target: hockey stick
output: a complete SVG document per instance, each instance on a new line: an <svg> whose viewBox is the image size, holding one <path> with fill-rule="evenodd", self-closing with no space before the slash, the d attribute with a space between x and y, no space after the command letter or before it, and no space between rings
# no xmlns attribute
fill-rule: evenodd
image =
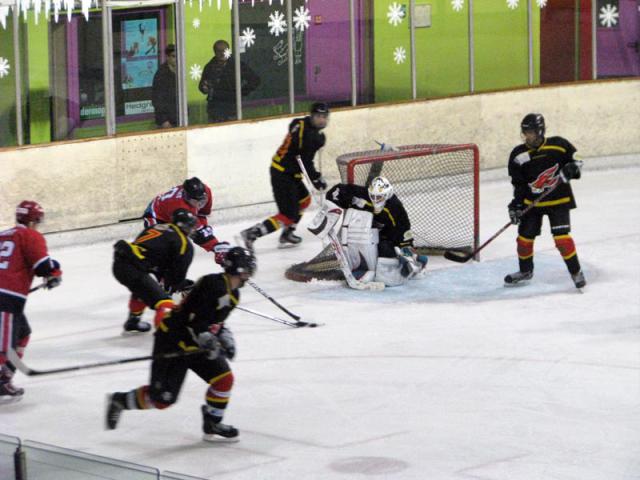
<svg viewBox="0 0 640 480"><path fill-rule="evenodd" d="M314 328L323 325L319 323L299 321L293 322L266 314L244 307L236 306L235 308L242 311L270 320L289 326L296 328L305 327Z"/></svg>
<svg viewBox="0 0 640 480"><path fill-rule="evenodd" d="M329 232L327 236L332 244L336 257L340 265L341 270L349 287L358 290L366 290L379 291L385 289L385 284L381 282L363 282L355 278L348 263L348 261L340 242L333 232ZM324 202L324 197L318 189L314 186L300 157L298 155L296 158L303 175L310 187L316 194L320 194L321 201Z"/></svg>
<svg viewBox="0 0 640 480"><path fill-rule="evenodd" d="M30 293L31 293L40 289L46 287L47 283L45 282L44 282L39 285L30 289L29 292Z"/></svg>
<svg viewBox="0 0 640 480"><path fill-rule="evenodd" d="M249 279L247 283L259 293L266 298L284 312L296 321L300 322L301 317L297 315L290 311L278 302L272 297L259 287L259 286ZM304 323L306 322L301 322Z"/></svg>
<svg viewBox="0 0 640 480"><path fill-rule="evenodd" d="M153 355L101 362L87 364L68 367L64 367L45 370L35 370L28 367L13 349L9 349L7 355L9 361L21 372L28 376L42 375L60 373L79 370L130 363L147 360L160 360L184 357L208 352L208 350L199 350L180 352L176 352L153 356Z"/></svg>
<svg viewBox="0 0 640 480"><path fill-rule="evenodd" d="M482 244L470 253L467 254L451 250L445 251L444 258L459 263L465 263L471 259L512 225L512 222L508 222L492 236ZM559 180L555 186L544 192L526 208L522 212L521 217L525 215L534 208L545 198L559 186L562 182Z"/></svg>

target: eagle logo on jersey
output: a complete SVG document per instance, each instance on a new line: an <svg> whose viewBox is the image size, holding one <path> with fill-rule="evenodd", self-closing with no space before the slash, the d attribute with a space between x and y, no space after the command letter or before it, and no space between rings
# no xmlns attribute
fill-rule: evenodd
<svg viewBox="0 0 640 480"><path fill-rule="evenodd" d="M558 163L540 173L536 179L532 182L528 184L532 193L537 194L541 194L545 189L549 189L553 188L557 185L560 180L560 176L555 174L558 172L559 167Z"/></svg>

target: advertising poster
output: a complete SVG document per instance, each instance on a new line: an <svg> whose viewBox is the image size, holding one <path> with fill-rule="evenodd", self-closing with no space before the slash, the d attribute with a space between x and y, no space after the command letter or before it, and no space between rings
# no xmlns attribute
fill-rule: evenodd
<svg viewBox="0 0 640 480"><path fill-rule="evenodd" d="M158 22L157 18L145 19L126 20L122 22L123 48L121 55L122 89L125 90L152 87L153 78L158 68L159 59L158 44Z"/></svg>

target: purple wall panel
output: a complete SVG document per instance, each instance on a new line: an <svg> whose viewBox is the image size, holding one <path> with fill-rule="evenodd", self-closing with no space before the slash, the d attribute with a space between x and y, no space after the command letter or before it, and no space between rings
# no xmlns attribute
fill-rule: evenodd
<svg viewBox="0 0 640 480"><path fill-rule="evenodd" d="M609 28L604 28L599 17L598 19L597 40L597 71L598 77L623 76L640 76L640 54L639 50L640 34L640 0L618 0L619 10L618 23ZM602 12L598 9L598 18ZM599 1L599 8L603 5Z"/></svg>

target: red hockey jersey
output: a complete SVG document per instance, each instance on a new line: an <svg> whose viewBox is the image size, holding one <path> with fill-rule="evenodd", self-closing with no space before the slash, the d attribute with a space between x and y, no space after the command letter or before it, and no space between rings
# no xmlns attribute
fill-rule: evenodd
<svg viewBox="0 0 640 480"><path fill-rule="evenodd" d="M172 213L179 208L186 209L198 217L198 226L204 226L208 225L207 216L211 214L213 199L211 189L205 184L205 188L207 199L202 205L194 206L186 200L183 187L179 185L166 192L155 197L148 206L143 215L146 222L146 226L151 226L160 223L170 223L172 218Z"/></svg>

